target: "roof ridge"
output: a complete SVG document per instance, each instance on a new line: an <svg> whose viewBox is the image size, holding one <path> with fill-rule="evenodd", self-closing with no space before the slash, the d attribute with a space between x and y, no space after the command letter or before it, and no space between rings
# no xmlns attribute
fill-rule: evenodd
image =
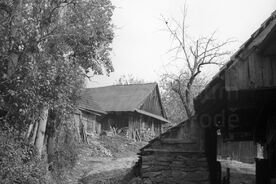
<svg viewBox="0 0 276 184"><path fill-rule="evenodd" d="M140 85L144 85L155 84L159 84L156 82L150 82L148 83L143 83L129 84L119 84L104 86L97 87L85 88L86 89L92 89L103 88L115 86L125 86Z"/></svg>

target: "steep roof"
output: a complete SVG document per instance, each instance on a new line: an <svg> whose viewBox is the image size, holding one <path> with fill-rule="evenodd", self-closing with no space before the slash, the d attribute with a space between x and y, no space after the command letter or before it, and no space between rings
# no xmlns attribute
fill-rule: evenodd
<svg viewBox="0 0 276 184"><path fill-rule="evenodd" d="M95 88L88 88L84 90L83 94L89 98L94 99L95 102L106 111L112 112L125 111L136 111L134 110L138 108L138 110L145 100L155 88L157 85L157 83L147 83L145 84L139 84L121 85L117 85Z"/></svg>
<svg viewBox="0 0 276 184"><path fill-rule="evenodd" d="M103 114L107 114L100 106L99 104L94 101L94 99L87 95L86 95L84 91L82 91L80 95L80 98L78 102L78 107L83 110L89 111L93 111L97 113Z"/></svg>
<svg viewBox="0 0 276 184"><path fill-rule="evenodd" d="M220 70L212 79L207 85L202 92L198 94L198 96L194 99L197 101L199 100L206 94L211 90L215 83L221 79L227 70L241 60L244 60L252 51L253 50L258 48L262 48L265 43L269 40L271 40L271 33L275 32L276 28L276 11L274 11L269 18L266 19L262 24L251 36L234 54L230 57L230 59Z"/></svg>

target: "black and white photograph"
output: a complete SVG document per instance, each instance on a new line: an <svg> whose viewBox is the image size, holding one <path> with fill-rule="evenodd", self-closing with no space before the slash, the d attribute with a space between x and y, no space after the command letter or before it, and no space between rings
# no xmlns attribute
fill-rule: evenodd
<svg viewBox="0 0 276 184"><path fill-rule="evenodd" d="M276 184L276 0L0 0L0 184Z"/></svg>

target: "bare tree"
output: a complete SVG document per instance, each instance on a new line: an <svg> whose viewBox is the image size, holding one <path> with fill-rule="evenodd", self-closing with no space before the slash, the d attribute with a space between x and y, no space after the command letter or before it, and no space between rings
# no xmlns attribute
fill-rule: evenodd
<svg viewBox="0 0 276 184"><path fill-rule="evenodd" d="M174 60L179 60L184 63L185 67L180 70L179 74L164 74L162 77L169 78L170 82L171 89L178 95L184 107L187 118L191 118L194 115L193 98L195 95L195 91L199 91L194 89L201 86L195 86L195 84L203 84L198 76L202 72L202 68L208 65L222 65L224 57L231 53L224 48L232 41L230 39L222 42L218 41L215 37L217 32L213 32L210 36L204 37L200 37L196 39L192 39L188 34L186 30L186 20L187 10L185 7L183 15L181 22L174 19L170 20L163 17L162 21L164 22L166 30L168 31L174 42L176 46L167 52L175 52Z"/></svg>

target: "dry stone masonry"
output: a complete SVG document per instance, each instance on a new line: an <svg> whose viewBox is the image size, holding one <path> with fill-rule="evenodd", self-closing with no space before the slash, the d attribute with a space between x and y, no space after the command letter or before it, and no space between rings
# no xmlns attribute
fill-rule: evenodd
<svg viewBox="0 0 276 184"><path fill-rule="evenodd" d="M203 150L203 142L200 141L202 136L202 132L199 128L192 124L190 125L186 122L185 122L171 129L149 143L148 145L141 149L140 158L140 173L141 177L145 183L152 184L209 184L209 171L207 159L205 154ZM187 130L191 131L189 135L193 135L191 137L187 137Z"/></svg>

